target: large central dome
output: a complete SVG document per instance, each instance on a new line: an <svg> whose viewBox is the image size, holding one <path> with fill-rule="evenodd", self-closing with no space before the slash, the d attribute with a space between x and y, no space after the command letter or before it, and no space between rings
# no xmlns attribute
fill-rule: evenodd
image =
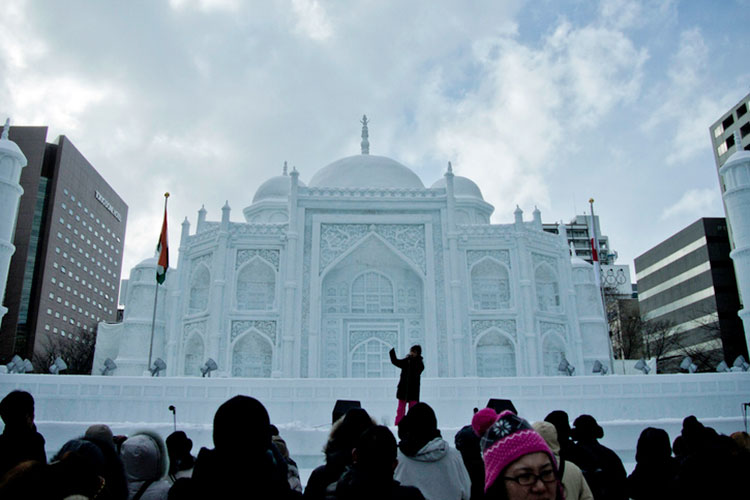
<svg viewBox="0 0 750 500"><path fill-rule="evenodd" d="M310 187L364 188L395 188L424 189L424 185L420 179L411 169L392 159L385 157L366 154L361 154L340 159L324 167L313 176L309 183Z"/></svg>

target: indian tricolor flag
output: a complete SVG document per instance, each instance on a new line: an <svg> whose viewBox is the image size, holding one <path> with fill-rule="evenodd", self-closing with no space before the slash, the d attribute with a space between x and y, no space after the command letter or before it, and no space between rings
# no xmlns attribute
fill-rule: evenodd
<svg viewBox="0 0 750 500"><path fill-rule="evenodd" d="M159 239L156 249L157 258L156 279L158 284L162 284L166 277L166 273L169 266L169 260L167 238L167 214L166 199L168 193L165 197L165 205L163 222Z"/></svg>

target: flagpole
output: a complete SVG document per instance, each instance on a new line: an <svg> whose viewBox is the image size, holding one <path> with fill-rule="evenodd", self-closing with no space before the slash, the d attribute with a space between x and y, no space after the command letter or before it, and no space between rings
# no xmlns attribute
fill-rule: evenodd
<svg viewBox="0 0 750 500"><path fill-rule="evenodd" d="M596 228L594 209L593 204L595 199L591 198L589 200L591 215L591 230L593 235L592 242L592 259L594 266L595 275L599 289L601 301L602 301L604 318L607 326L607 334L609 350L610 366L610 370L614 375L614 358L612 340L610 334L610 328L605 295L602 284L601 275L601 269L599 259L599 243Z"/></svg>
<svg viewBox="0 0 750 500"><path fill-rule="evenodd" d="M156 283L154 297L154 304L153 309L151 329L149 350L149 354L147 368L149 371L151 368L153 349L153 345L155 326L156 314L157 308L158 292L160 283L157 279ZM166 222L166 217L167 203L169 196L168 192L164 194L165 199L164 202L164 216ZM156 270L158 274L159 259L159 255L157 255L157 263ZM161 233L160 235L160 244L161 242ZM167 270L165 268L165 276Z"/></svg>

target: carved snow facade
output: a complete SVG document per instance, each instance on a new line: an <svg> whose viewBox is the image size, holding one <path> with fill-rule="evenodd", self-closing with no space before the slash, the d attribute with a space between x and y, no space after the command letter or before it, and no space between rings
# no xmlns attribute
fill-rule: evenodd
<svg viewBox="0 0 750 500"><path fill-rule="evenodd" d="M205 208L199 212L196 231L191 235L188 220L183 221L177 268L169 271L164 287L166 306L158 308L153 355L167 360L167 376L200 376L200 366L211 357L219 367L214 376L251 377L396 377L387 355L392 346L402 356L413 343L422 345L427 377L561 375L558 367L563 357L581 372L590 373L594 361L609 362L608 334L591 265L570 257L563 225L559 235L543 232L538 210L528 222L517 209L514 224L489 224L493 207L484 201L474 182L449 172L430 188L425 188L413 172L390 159L363 154L337 161L314 175L309 187L300 182L296 171L266 181L243 213L247 222L230 222L230 207L224 206L220 222L207 222ZM148 338L143 336L153 309L154 280L140 281L156 263L150 258L135 267L124 292L125 314L122 330L96 349L116 358L119 374L141 374L147 365ZM368 178L356 170L363 161L368 170L393 168L377 178ZM137 336L128 335L128 328L142 332ZM332 166L338 175L330 178Z"/></svg>

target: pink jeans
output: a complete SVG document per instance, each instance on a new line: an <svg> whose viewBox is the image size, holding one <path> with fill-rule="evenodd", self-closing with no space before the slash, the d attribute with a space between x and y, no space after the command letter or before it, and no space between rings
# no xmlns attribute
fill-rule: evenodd
<svg viewBox="0 0 750 500"><path fill-rule="evenodd" d="M406 412L406 408L407 402L406 400L400 400L399 398L398 403L397 412L395 420L395 425L398 425L401 420L404 416ZM414 400L415 401L408 401L408 406L410 410L418 401Z"/></svg>

